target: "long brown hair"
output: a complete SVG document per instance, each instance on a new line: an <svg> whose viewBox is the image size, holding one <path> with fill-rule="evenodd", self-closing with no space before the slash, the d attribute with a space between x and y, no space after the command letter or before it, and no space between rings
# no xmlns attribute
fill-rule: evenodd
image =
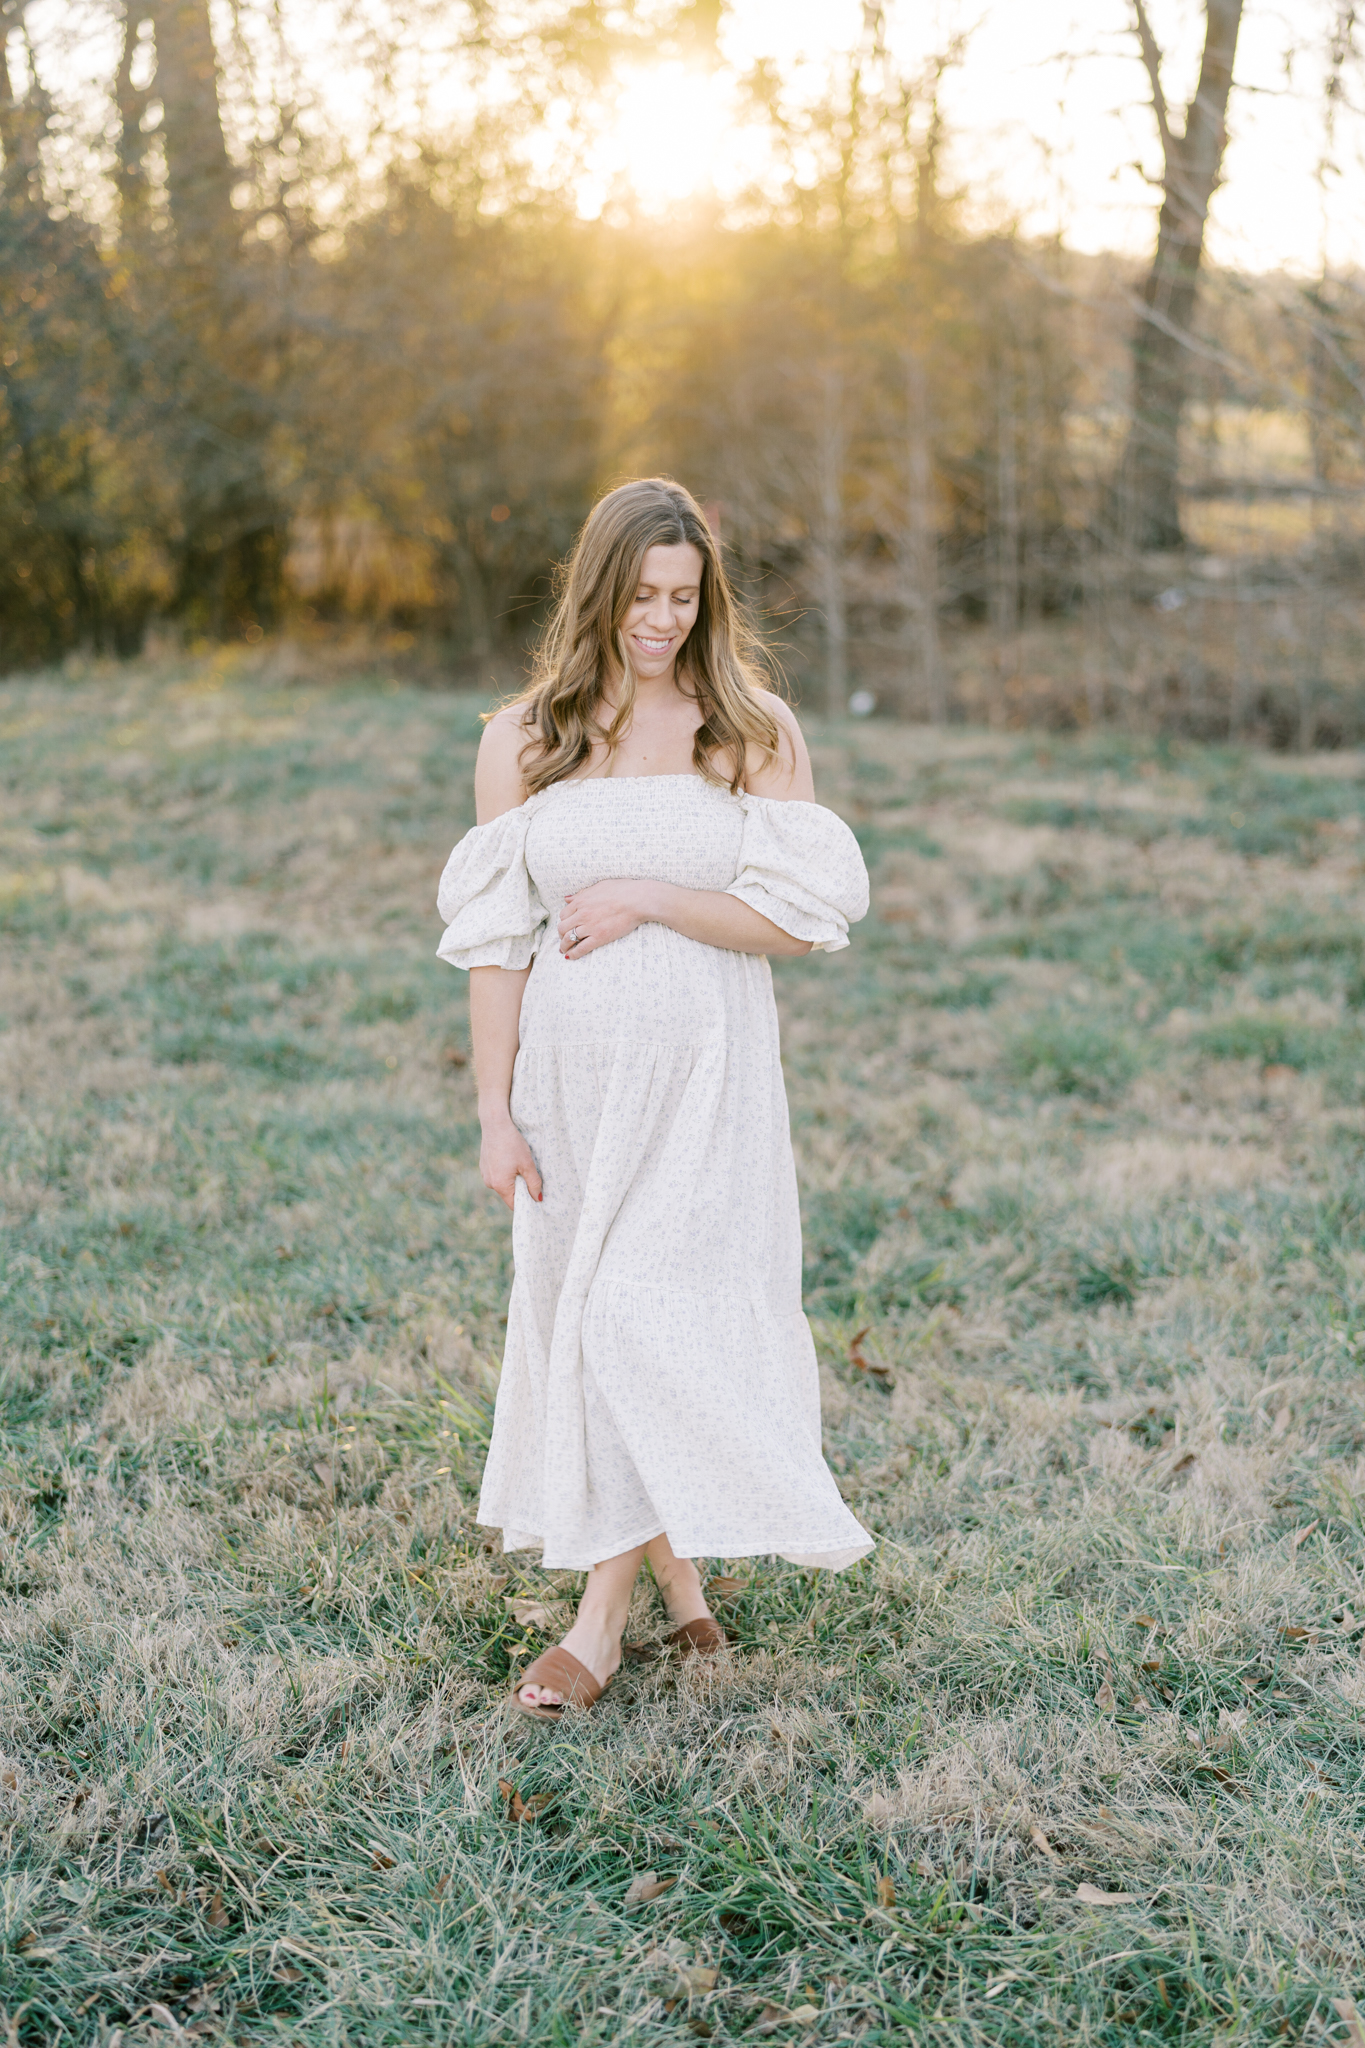
<svg viewBox="0 0 1365 2048"><path fill-rule="evenodd" d="M758 642L728 584L719 547L696 501L682 485L666 477L629 481L607 493L593 508L557 580L555 607L536 649L531 681L517 699L529 740L522 756L522 781L529 795L573 774L590 758L594 744L605 741L609 758L630 726L635 685L622 629L640 582L647 549L689 543L698 550L703 564L696 620L679 657L702 714L692 753L697 772L709 781L740 790L750 749L766 760L778 751L781 729L761 697L769 685ZM604 681L619 676L623 683L620 702L608 726L600 718ZM714 766L713 756L728 754L734 774L726 779Z"/></svg>

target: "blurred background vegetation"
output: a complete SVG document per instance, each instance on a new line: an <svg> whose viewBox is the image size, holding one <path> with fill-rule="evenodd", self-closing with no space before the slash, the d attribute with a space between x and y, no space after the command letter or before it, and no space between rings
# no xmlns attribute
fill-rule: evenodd
<svg viewBox="0 0 1365 2048"><path fill-rule="evenodd" d="M1356 743L1363 735L1365 298L1353 269L1240 272L1205 260L1205 227L1236 105L1241 0L1194 6L1196 77L1186 109L1167 104L1163 51L1141 5L1128 26L1154 139L1151 257L1093 254L983 218L951 175L944 85L964 57L960 34L909 66L895 55L885 7L864 4L860 39L830 56L819 93L794 97L770 65L732 81L763 164L741 195L642 208L625 171L586 209L582 170L627 66L655 65L659 148L671 147L696 91L725 62L722 0L613 6L594 0L342 0L329 12L312 0L77 0L65 10L0 0L0 671L184 641L279 638L296 665L341 664L360 642L415 678L495 686L515 677L559 558L598 490L629 472L670 471L699 493L798 691L813 709L1004 726L1105 724L1303 747ZM1320 102L1324 177L1359 88L1354 9L1309 7L1294 28ZM325 16L358 110L349 128L304 57ZM74 43L108 55L100 66L72 67Z"/></svg>

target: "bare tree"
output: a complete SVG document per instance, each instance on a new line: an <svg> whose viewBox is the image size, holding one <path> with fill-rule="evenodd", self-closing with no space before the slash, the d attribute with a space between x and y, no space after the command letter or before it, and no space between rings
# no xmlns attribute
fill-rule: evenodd
<svg viewBox="0 0 1365 2048"><path fill-rule="evenodd" d="M1110 507L1109 525L1127 542L1141 550L1176 549L1183 545L1177 490L1180 425L1188 393L1190 358L1188 345L1195 312L1208 209L1219 179L1226 140L1226 114L1244 0L1206 0L1204 44L1199 79L1179 133L1173 127L1161 79L1162 54L1155 39L1144 0L1133 0L1135 29L1147 75L1163 155L1162 194L1156 252L1144 286L1132 344L1133 394L1131 426Z"/></svg>

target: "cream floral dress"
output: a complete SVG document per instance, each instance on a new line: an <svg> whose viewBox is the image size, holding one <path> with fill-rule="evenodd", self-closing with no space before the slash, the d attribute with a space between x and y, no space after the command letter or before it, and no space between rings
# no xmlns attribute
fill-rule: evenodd
<svg viewBox="0 0 1365 2048"><path fill-rule="evenodd" d="M502 1529L506 1549L543 1548L546 1567L584 1569L665 1533L678 1556L777 1554L799 1565L843 1568L870 1550L873 1541L846 1506L822 1457L816 1354L800 1301L801 1227L768 959L712 947L651 922L571 964L560 954L555 925L567 895L604 879L638 878L733 894L793 936L834 951L868 907L868 877L853 833L817 804L738 795L689 775L564 780L463 837L440 880L441 957L458 967L532 968L523 997L510 1109L543 1174L542 1204L517 1182L513 1226L515 1277L479 1521Z"/></svg>

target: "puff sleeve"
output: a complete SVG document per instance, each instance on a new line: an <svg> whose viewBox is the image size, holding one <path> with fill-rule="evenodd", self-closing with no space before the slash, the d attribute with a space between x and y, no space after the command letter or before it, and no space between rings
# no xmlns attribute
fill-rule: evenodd
<svg viewBox="0 0 1365 2048"><path fill-rule="evenodd" d="M848 926L866 915L869 902L868 875L855 835L835 813L815 803L775 800L746 794L741 799L746 814L736 879L726 890L794 937L810 942L815 950L834 951L848 945Z"/></svg>
<svg viewBox="0 0 1365 2048"><path fill-rule="evenodd" d="M526 838L530 820L528 806L524 804L467 833L450 854L438 887L438 910L448 926L437 949L438 957L465 970L485 965L517 970L530 966L547 923L547 914L526 866Z"/></svg>

